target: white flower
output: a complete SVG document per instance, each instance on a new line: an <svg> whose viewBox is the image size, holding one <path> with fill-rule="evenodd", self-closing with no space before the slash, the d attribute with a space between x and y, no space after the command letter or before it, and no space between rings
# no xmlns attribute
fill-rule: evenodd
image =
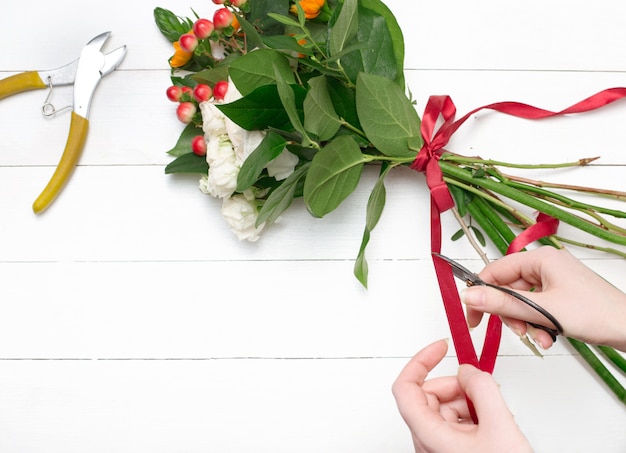
<svg viewBox="0 0 626 453"><path fill-rule="evenodd" d="M237 178L240 170L240 166L231 143L226 134L221 136L211 137L207 140L207 151L206 160L209 165L208 178L206 184L206 192L212 196L220 198L226 198L231 196L236 189L237 183Z"/></svg>
<svg viewBox="0 0 626 453"><path fill-rule="evenodd" d="M203 131L206 137L213 137L227 134L226 123L226 116L215 106L213 102L206 101L199 104L200 110L202 115Z"/></svg>
<svg viewBox="0 0 626 453"><path fill-rule="evenodd" d="M255 227L255 225L258 215L256 204L248 200L244 195L237 194L227 198L223 199L221 212L230 228L237 236L239 240L246 240L253 242L258 240L265 224Z"/></svg>
<svg viewBox="0 0 626 453"><path fill-rule="evenodd" d="M284 149L280 155L268 163L266 166L269 176L274 178L278 181L285 179L293 173L295 166L299 163L299 158L286 149Z"/></svg>
<svg viewBox="0 0 626 453"><path fill-rule="evenodd" d="M259 145L265 136L264 131L248 131L242 128L226 116L225 121L226 131L233 145L237 157L242 165L245 160ZM231 103L243 97L230 78L229 80L228 87L222 103Z"/></svg>

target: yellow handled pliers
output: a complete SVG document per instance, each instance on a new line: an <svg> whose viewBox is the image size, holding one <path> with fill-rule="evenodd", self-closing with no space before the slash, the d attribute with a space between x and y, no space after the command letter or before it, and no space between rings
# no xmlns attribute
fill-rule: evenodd
<svg viewBox="0 0 626 453"><path fill-rule="evenodd" d="M25 91L65 85L74 85L73 92L73 101L69 133L64 151L54 173L47 185L33 204L33 212L39 213L45 210L54 200L64 187L75 167L83 150L87 134L89 110L92 96L101 78L109 74L117 68L124 58L126 53L126 45L122 46L106 54L101 51L104 44L110 36L110 32L104 32L90 40L83 48L79 58L64 66L55 69L43 71L28 71L0 80L0 99Z"/></svg>

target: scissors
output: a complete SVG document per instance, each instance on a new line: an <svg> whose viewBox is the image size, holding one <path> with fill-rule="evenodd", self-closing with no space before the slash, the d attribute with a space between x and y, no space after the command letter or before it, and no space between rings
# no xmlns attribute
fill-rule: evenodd
<svg viewBox="0 0 626 453"><path fill-rule="evenodd" d="M0 80L0 99L29 90L50 88L54 86L73 85L73 101L69 133L64 151L54 173L47 185L33 204L33 212L39 213L45 210L54 200L66 184L78 161L85 144L89 122L88 118L91 100L94 92L101 79L112 72L120 65L126 54L126 44L108 53L104 53L100 50L112 32L104 32L91 39L83 48L79 58L59 68L41 71L28 71ZM48 102L49 94L42 108L42 113L46 116L50 116L56 113L56 109Z"/></svg>
<svg viewBox="0 0 626 453"><path fill-rule="evenodd" d="M535 323L528 322L529 325L546 332L551 336L553 341L556 341L558 335L563 333L563 328L556 318L542 307L526 297L510 289L487 283L481 279L474 273L455 261L438 253L433 253L433 255L438 257L450 264L455 277L465 282L468 287L475 286L484 286L494 288L511 296L531 307L540 313L552 323L557 328L554 329Z"/></svg>

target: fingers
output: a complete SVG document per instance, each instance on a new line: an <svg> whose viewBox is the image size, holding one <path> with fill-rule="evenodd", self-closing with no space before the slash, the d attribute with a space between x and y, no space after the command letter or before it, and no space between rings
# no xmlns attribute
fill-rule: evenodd
<svg viewBox="0 0 626 453"><path fill-rule="evenodd" d="M512 296L496 289L488 287L474 286L463 290L461 294L461 300L469 309L477 311L490 313L499 315L503 317L531 322L549 326L551 324L543 315L533 308ZM532 292L518 291L518 293L526 297L541 306L545 306L542 304L543 294L540 292ZM471 318L477 317L472 313Z"/></svg>
<svg viewBox="0 0 626 453"><path fill-rule="evenodd" d="M459 383L464 392L473 403L479 422L488 426L499 423L503 417L513 417L505 403L496 383L491 375L478 369L471 365L460 365L457 376Z"/></svg>
<svg viewBox="0 0 626 453"><path fill-rule="evenodd" d="M392 392L401 415L409 427L415 427L441 420L437 414L429 408L426 393L423 391L422 386L428 374L443 358L447 352L448 346L446 340L440 340L426 347L416 354L403 369L393 385Z"/></svg>

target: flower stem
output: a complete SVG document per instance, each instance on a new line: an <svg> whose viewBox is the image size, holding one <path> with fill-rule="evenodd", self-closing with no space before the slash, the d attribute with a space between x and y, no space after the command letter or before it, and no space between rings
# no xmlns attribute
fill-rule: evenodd
<svg viewBox="0 0 626 453"><path fill-rule="evenodd" d="M601 345L595 347L602 352L604 356L608 359L618 368L626 375L626 358L614 349L613 348Z"/></svg>
<svg viewBox="0 0 626 453"><path fill-rule="evenodd" d="M608 247L604 247L585 243L562 237L563 236L556 236L557 239L562 242L579 247L597 251L609 253L625 258L626 258L626 253L616 249Z"/></svg>
<svg viewBox="0 0 626 453"><path fill-rule="evenodd" d="M502 176L509 180L538 187L542 187L557 189L569 190L579 192L589 193L614 198L620 200L626 201L626 192L589 187L565 184L553 183L516 176L514 175L502 174Z"/></svg>
<svg viewBox="0 0 626 453"><path fill-rule="evenodd" d="M477 164L480 166L498 166L522 169L551 169L584 166L588 165L592 162L600 158L599 156L595 157L578 159L578 161L554 164L518 164L487 159L483 159L478 157L467 157L448 153L443 155L441 159L450 162L454 162L460 164L472 165Z"/></svg>
<svg viewBox="0 0 626 453"><path fill-rule="evenodd" d="M453 177L470 184L479 186L544 213L588 233L609 241L623 245L626 245L626 236L613 233L591 222L587 222L572 214L557 207L543 201L524 192L508 186L501 182L488 178L474 178L471 173L464 169L444 161L439 160L439 164L445 176Z"/></svg>

